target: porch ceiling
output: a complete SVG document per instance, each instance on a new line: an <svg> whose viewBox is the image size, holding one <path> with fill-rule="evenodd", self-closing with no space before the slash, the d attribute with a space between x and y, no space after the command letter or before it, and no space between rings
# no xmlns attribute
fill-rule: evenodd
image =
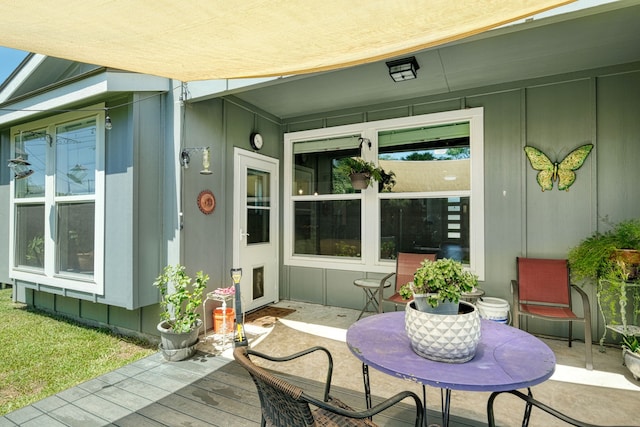
<svg viewBox="0 0 640 427"><path fill-rule="evenodd" d="M449 44L420 51L414 54L420 66L417 79L396 83L391 80L384 61L372 63L335 71L272 80L259 85L226 92L281 118L297 117L327 111L448 93L467 89L627 63L640 61L640 2L636 0L615 2L588 9L501 28Z"/></svg>

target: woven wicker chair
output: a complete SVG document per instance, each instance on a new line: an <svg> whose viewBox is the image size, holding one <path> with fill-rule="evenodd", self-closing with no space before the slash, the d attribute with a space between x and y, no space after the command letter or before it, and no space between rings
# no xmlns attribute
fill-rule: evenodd
<svg viewBox="0 0 640 427"><path fill-rule="evenodd" d="M318 426L373 426L377 425L370 420L372 416L385 410L407 398L415 399L416 415L415 427L422 426L423 410L421 401L416 394L408 391L402 392L365 411L355 411L344 403L330 396L330 391L333 363L332 356L326 348L316 346L289 356L279 357L274 357L254 351L245 347L238 347L234 349L234 357L238 364L248 371L257 388L261 404L262 419L261 426L289 427ZM280 362L289 361L316 351L324 352L328 358L328 366L323 399L318 399L309 395L302 389L283 380L269 371L254 364L249 356L258 357L271 361ZM310 405L317 407L312 410Z"/></svg>

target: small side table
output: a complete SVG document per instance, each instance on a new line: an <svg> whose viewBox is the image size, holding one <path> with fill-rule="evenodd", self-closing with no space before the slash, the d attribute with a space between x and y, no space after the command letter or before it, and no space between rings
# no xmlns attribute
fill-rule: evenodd
<svg viewBox="0 0 640 427"><path fill-rule="evenodd" d="M354 285L363 289L366 298L366 302L358 318L358 321L364 313L368 308L371 305L373 312L379 312L382 296L380 293L380 279L364 278L360 278L355 280L354 281ZM388 281L384 283L384 288L390 287L390 283Z"/></svg>
<svg viewBox="0 0 640 427"><path fill-rule="evenodd" d="M485 295L485 291L479 288L475 288L474 290L470 292L462 293L461 298L463 300L469 302L473 304L480 298Z"/></svg>

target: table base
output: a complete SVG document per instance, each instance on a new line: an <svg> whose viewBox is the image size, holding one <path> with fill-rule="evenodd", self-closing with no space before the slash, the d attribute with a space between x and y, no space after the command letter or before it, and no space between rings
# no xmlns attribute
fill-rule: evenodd
<svg viewBox="0 0 640 427"><path fill-rule="evenodd" d="M522 427L528 427L532 409L534 405L550 413L558 418L568 422L578 422L577 426L588 426L573 419L533 399L533 395L531 389L527 387L527 396L517 390L492 393L487 404L487 412L489 427L495 427L493 408L493 403L498 394L505 393L511 393L521 398L527 402L525 408L523 416ZM422 384L424 423L424 427L448 427L450 422L451 396L452 389L440 389L441 395L441 404L442 424L429 424L428 418L426 392L426 386ZM363 363L362 368L366 407L367 409L371 409L372 405L369 370L368 365Z"/></svg>

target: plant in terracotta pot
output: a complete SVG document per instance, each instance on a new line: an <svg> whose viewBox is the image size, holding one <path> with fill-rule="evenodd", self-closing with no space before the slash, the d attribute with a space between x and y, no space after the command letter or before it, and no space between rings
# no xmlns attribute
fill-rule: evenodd
<svg viewBox="0 0 640 427"><path fill-rule="evenodd" d="M405 328L413 350L419 355L428 359L450 363L463 363L474 358L481 334L481 323L478 311L473 304L460 300L462 293L471 291L477 282L477 277L464 269L460 262L452 259L444 258L434 261L424 260L414 274L414 281L402 286L399 292L406 299L413 297L414 301L407 305L405 313ZM418 306L421 300L425 303Z"/></svg>
<svg viewBox="0 0 640 427"><path fill-rule="evenodd" d="M379 182L382 182L384 174L392 179L394 175L392 171L387 175L382 168L376 167L374 163L366 161L360 157L345 157L347 158L340 159L338 168L341 172L350 177L354 189L364 189L368 187L372 180Z"/></svg>
<svg viewBox="0 0 640 427"><path fill-rule="evenodd" d="M590 281L597 286L597 295L599 308L610 329L616 330L615 325L623 325L619 330L623 334L627 332L627 319L628 315L627 304L630 297L633 302L631 313L633 323L637 323L640 312L640 276L638 272L640 265L640 219L633 219L614 224L605 220L603 221L611 227L607 232L595 232L570 250L568 256L572 277L575 281L584 283ZM603 344L605 334L599 342Z"/></svg>
<svg viewBox="0 0 640 427"><path fill-rule="evenodd" d="M442 258L435 261L424 260L414 274L414 281L402 286L399 292L404 299L414 299L419 310L424 311L441 307L450 314L457 313L459 302L462 294L471 291L477 284L477 276L466 270L460 262L449 258Z"/></svg>
<svg viewBox="0 0 640 427"><path fill-rule="evenodd" d="M163 310L160 316L162 321L156 326L161 336L161 348L166 359L176 361L189 357L194 353L198 338L199 329L202 324L200 317L199 309L202 304L202 298L209 276L200 271L196 273L195 283L186 273L184 266L177 265L175 266L166 266L161 275L157 277L153 285L159 289L161 296L160 306Z"/></svg>

